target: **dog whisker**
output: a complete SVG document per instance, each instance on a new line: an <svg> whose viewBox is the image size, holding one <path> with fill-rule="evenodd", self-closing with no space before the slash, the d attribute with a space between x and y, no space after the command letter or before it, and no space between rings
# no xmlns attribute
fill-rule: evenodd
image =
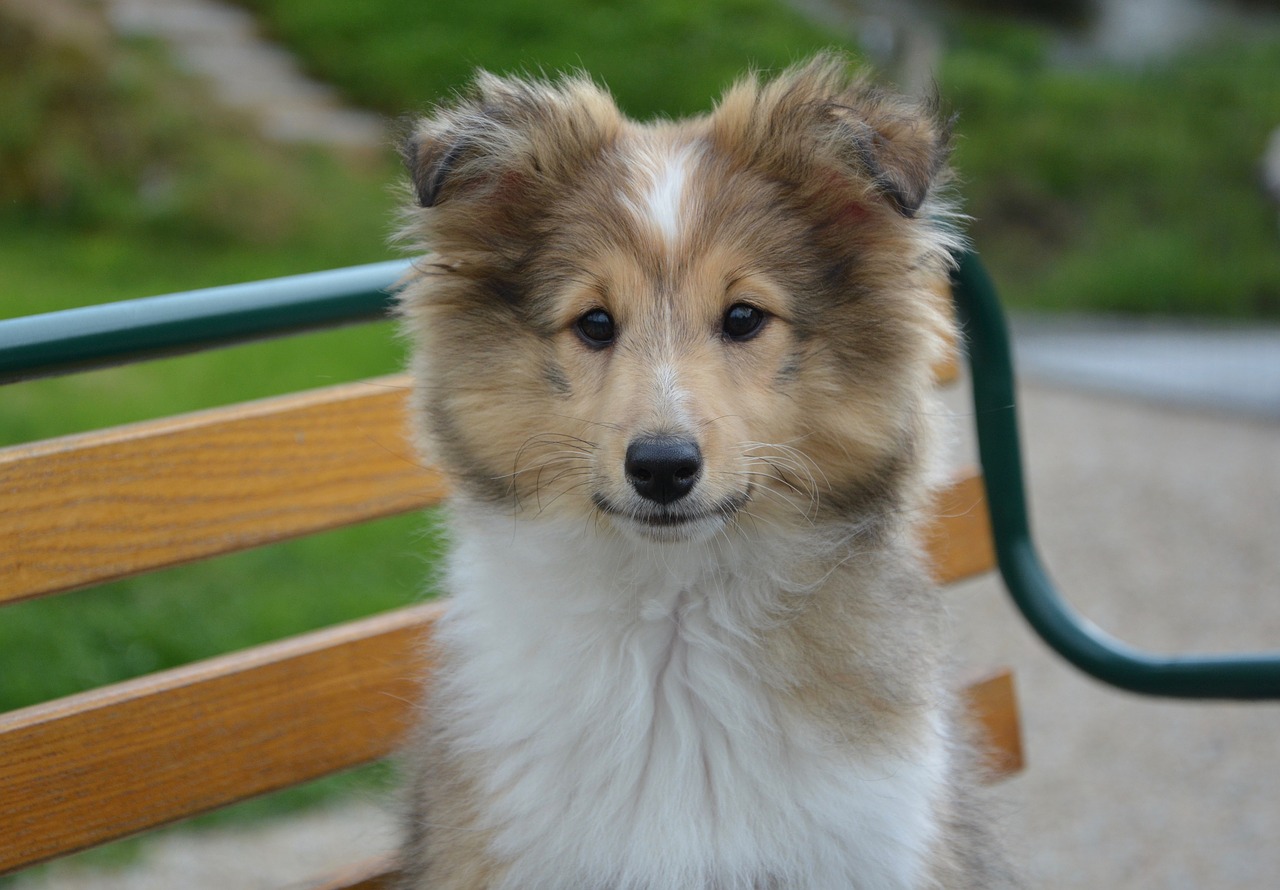
<svg viewBox="0 0 1280 890"><path fill-rule="evenodd" d="M622 428L620 424L594 420L577 416L553 413L546 416L579 423L590 426L594 426L615 432L621 432Z"/></svg>
<svg viewBox="0 0 1280 890"><path fill-rule="evenodd" d="M763 497L769 498L793 510L811 526L815 521L814 509L810 500L807 505L798 501L785 492L761 486L760 490Z"/></svg>
<svg viewBox="0 0 1280 890"><path fill-rule="evenodd" d="M499 479L509 479L510 487L517 510L521 507L524 495L519 480L528 473L534 473L534 495L541 500L541 476L547 467L556 463L589 460L597 444L586 439L561 433L541 432L528 437L514 455L512 472L494 478Z"/></svg>
<svg viewBox="0 0 1280 890"><path fill-rule="evenodd" d="M558 492L549 500L544 504L539 501L538 513L534 515L540 515L548 508L563 496L573 491L583 488L589 484L589 480L569 486Z"/></svg>
<svg viewBox="0 0 1280 890"><path fill-rule="evenodd" d="M816 482L815 473L822 478L823 488L830 491L830 481L818 463L802 451L786 443L770 443L748 442L742 445L744 452L747 456L754 456L756 450L761 449L772 452L771 457L781 460L784 456L794 464L797 472L810 478L816 489Z"/></svg>
<svg viewBox="0 0 1280 890"><path fill-rule="evenodd" d="M748 466L752 468L763 466L768 468L767 472L761 473L762 477L776 482L795 493L808 499L811 505L804 515L811 520L815 518L820 505L820 488L814 470L821 475L824 484L829 491L829 484L824 473L812 460L795 448L771 446L762 443L747 443L744 447L744 454L748 460ZM775 453L759 454L763 449Z"/></svg>

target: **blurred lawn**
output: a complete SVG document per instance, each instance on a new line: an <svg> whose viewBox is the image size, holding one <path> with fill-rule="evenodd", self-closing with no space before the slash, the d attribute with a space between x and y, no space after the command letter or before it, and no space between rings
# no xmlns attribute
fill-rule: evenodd
<svg viewBox="0 0 1280 890"><path fill-rule="evenodd" d="M65 34L41 21L9 18L12 9L0 7L0 317L393 258L389 243L397 168L392 157L339 157L326 150L281 147L261 141L247 121L212 105L203 87L176 73L154 45L107 40L89 8L80 6L83 27ZM7 608L0 612L0 712L419 600L438 549L432 519L414 514ZM402 345L384 323L0 388L0 446L396 371L403 367ZM228 819L289 809L347 790L385 784L386 771L373 768L233 809ZM128 844L95 855L112 860L135 848Z"/></svg>

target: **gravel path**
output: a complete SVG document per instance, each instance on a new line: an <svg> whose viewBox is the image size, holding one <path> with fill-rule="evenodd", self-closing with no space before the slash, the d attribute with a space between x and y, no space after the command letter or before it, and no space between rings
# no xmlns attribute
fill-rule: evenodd
<svg viewBox="0 0 1280 890"><path fill-rule="evenodd" d="M369 801L354 801L301 815L237 829L165 832L145 841L137 860L126 867L107 868L55 863L31 878L17 880L12 890L223 890L281 890L312 887L367 858L390 852L394 848L395 828L386 808Z"/></svg>
<svg viewBox="0 0 1280 890"><path fill-rule="evenodd" d="M961 586L955 608L962 650L974 661L1013 664L1022 701L1029 768L1008 785L1007 827L1035 885L1048 888L1205 888L1240 890L1275 886L1280 872L1280 771L1275 754L1280 731L1280 704L1185 703L1142 698L1103 687L1063 662L1032 635L994 578ZM1024 389L1023 407L1034 524L1047 565L1070 600L1097 624L1126 641L1154 652L1280 650L1280 424L1165 409L1135 401L1032 386Z"/></svg>

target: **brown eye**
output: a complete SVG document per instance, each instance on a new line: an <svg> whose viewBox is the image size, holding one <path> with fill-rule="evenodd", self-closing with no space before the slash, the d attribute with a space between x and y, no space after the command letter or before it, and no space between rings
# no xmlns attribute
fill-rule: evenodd
<svg viewBox="0 0 1280 890"><path fill-rule="evenodd" d="M599 349L610 345L615 335L613 319L604 309L594 309L587 312L577 320L575 327L579 335L589 346Z"/></svg>
<svg viewBox="0 0 1280 890"><path fill-rule="evenodd" d="M767 316L762 310L744 303L737 303L730 307L725 313L722 324L723 336L735 341L745 341L756 335L763 326Z"/></svg>

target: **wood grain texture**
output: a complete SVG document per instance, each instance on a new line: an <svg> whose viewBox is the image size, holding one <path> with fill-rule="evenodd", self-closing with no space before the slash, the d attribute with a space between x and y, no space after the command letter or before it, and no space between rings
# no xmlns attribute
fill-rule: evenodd
<svg viewBox="0 0 1280 890"><path fill-rule="evenodd" d="M441 611L435 604L404 609L6 714L0 721L0 873L127 835L255 795L296 784L384 756L395 747L407 725L429 657L422 643Z"/></svg>
<svg viewBox="0 0 1280 890"><path fill-rule="evenodd" d="M420 467L406 436L404 405L409 380L400 375L0 450L0 579L0 603L61 591L418 508L437 502L446 490L439 473Z"/></svg>
<svg viewBox="0 0 1280 890"><path fill-rule="evenodd" d="M934 571L935 578L941 583L951 583L983 573L995 567L996 559L983 477L975 470L967 469L956 473L950 485L942 489L935 498L934 514L925 528L923 536Z"/></svg>

